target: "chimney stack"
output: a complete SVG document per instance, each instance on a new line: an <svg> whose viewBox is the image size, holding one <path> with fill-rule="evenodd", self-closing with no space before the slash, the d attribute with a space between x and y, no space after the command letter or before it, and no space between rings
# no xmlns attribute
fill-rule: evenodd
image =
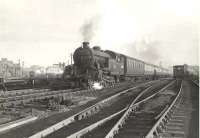
<svg viewBox="0 0 200 138"><path fill-rule="evenodd" d="M83 43L83 48L88 48L89 46L89 42L83 42L82 45Z"/></svg>

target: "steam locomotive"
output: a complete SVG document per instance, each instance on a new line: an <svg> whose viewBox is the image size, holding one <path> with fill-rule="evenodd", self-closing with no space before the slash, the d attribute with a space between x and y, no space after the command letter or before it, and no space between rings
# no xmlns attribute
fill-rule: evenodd
<svg viewBox="0 0 200 138"><path fill-rule="evenodd" d="M71 80L71 82L74 82L74 85L79 86L87 87L92 85L95 83L93 82L98 82L102 84L102 85L106 85L123 80L133 80L144 79L148 80L153 79L157 79L161 77L165 77L169 76L170 73L168 69L151 64L138 59L134 58L118 53L108 50L103 51L99 46L95 46L92 48L89 47L89 42L83 42L81 47L77 48L74 53L73 57L74 63L72 66L67 66L65 69L63 76L66 79Z"/></svg>

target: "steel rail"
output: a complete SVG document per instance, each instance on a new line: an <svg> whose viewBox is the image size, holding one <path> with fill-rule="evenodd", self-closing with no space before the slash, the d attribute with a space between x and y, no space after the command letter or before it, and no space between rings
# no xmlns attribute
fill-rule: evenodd
<svg viewBox="0 0 200 138"><path fill-rule="evenodd" d="M196 81L192 80L191 80L195 85L199 87L199 85Z"/></svg>
<svg viewBox="0 0 200 138"><path fill-rule="evenodd" d="M42 99L51 97L66 96L68 95L69 96L76 94L85 93L85 92L89 92L93 91L91 89L89 90L84 90L72 91L72 92L70 91L71 89L67 90L57 91L41 92L43 93L36 93L23 96L21 96L20 95L20 99L16 99L19 98L19 97L14 98L13 96L10 100L5 99L8 101L0 101L0 106L6 106L14 104L14 105L21 104L29 102L33 100Z"/></svg>
<svg viewBox="0 0 200 138"><path fill-rule="evenodd" d="M15 90L3 92L0 92L0 96L5 98L13 96L18 96L27 94L31 93L35 93L43 91L49 91L49 89L28 89L24 90Z"/></svg>
<svg viewBox="0 0 200 138"><path fill-rule="evenodd" d="M74 115L72 115L72 116L49 127L29 137L30 138L42 138L68 125L73 122L78 121L76 120L81 120L89 116L94 113L96 113L101 106L107 102L119 96L124 93L129 92L127 91L133 90L138 88L149 84L154 82L158 82L156 81L149 81L151 82L147 82L143 84L139 84L138 86L135 86L131 88L129 88L120 92L105 99L100 101L97 103L79 112Z"/></svg>
<svg viewBox="0 0 200 138"><path fill-rule="evenodd" d="M33 92L20 95L16 95L2 98L0 98L0 100L14 100L20 98L24 98L29 96L33 96L46 94L57 93L63 93L72 91L72 89L67 90L63 91L64 90L60 91L45 91L47 90L43 91L33 91Z"/></svg>
<svg viewBox="0 0 200 138"><path fill-rule="evenodd" d="M174 81L173 81L167 85L157 92L150 96L136 103L135 103L140 96L144 93L150 89L151 88L149 88L144 91L143 92L138 98L133 101L127 110L117 123L115 125L106 136L105 138L113 138L114 136L115 135L116 135L121 127L125 124L125 120L127 119L131 112L135 112L141 103L145 103L145 102L153 97L159 93L160 93L170 86L176 82Z"/></svg>
<svg viewBox="0 0 200 138"><path fill-rule="evenodd" d="M13 128L18 127L25 124L29 123L36 120L37 119L39 118L35 116L27 116L27 117L20 119L10 122L9 122L5 124L0 125L0 133L5 132L3 131L7 131Z"/></svg>
<svg viewBox="0 0 200 138"><path fill-rule="evenodd" d="M159 129L161 128L159 127L163 127L164 123L166 120L165 118L170 114L172 108L176 106L174 105L178 102L178 98L181 98L181 94L183 83L182 81L181 86L178 93L176 97L168 108L165 112L156 123L152 128L147 134L145 137L146 138L154 138L154 137L159 135L158 130Z"/></svg>
<svg viewBox="0 0 200 138"><path fill-rule="evenodd" d="M160 118L166 111L168 109L169 105L166 105L164 109L159 113L161 114L159 114L155 117L153 118L156 120Z"/></svg>
<svg viewBox="0 0 200 138"><path fill-rule="evenodd" d="M128 106L122 110L115 113L111 115L110 116L103 119L83 129L67 137L68 138L78 138L87 133L90 131L91 131L97 127L110 120L119 114L127 110L129 106ZM132 104L133 104L146 92L151 88L154 86L150 86L144 90L135 98L134 99L131 103Z"/></svg>
<svg viewBox="0 0 200 138"><path fill-rule="evenodd" d="M84 135L98 127L102 125L108 121L112 119L118 115L122 113L128 109L128 107L127 107L123 109L105 118L87 127L71 135L65 138L79 138Z"/></svg>

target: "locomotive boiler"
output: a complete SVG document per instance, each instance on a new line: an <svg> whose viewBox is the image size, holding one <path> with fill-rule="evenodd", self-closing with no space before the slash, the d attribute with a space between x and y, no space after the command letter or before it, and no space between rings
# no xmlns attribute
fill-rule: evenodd
<svg viewBox="0 0 200 138"><path fill-rule="evenodd" d="M74 69L74 77L78 83L82 85L86 85L90 83L91 82L98 81L98 82L102 80L104 75L109 74L109 59L111 58L109 54L101 50L100 47L96 46L92 48L89 47L89 42L83 42L83 45L77 49L75 51L73 56L74 62L73 71Z"/></svg>

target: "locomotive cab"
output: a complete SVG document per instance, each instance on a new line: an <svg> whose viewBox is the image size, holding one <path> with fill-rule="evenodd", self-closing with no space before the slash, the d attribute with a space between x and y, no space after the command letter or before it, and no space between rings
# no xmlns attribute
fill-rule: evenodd
<svg viewBox="0 0 200 138"><path fill-rule="evenodd" d="M120 81L121 78L122 80L121 76L124 75L124 66L125 66L124 64L125 60L125 56L121 54L119 54L109 50L104 51L109 54L111 58L109 60L109 72L110 70L109 74L114 77L115 81L118 82Z"/></svg>

